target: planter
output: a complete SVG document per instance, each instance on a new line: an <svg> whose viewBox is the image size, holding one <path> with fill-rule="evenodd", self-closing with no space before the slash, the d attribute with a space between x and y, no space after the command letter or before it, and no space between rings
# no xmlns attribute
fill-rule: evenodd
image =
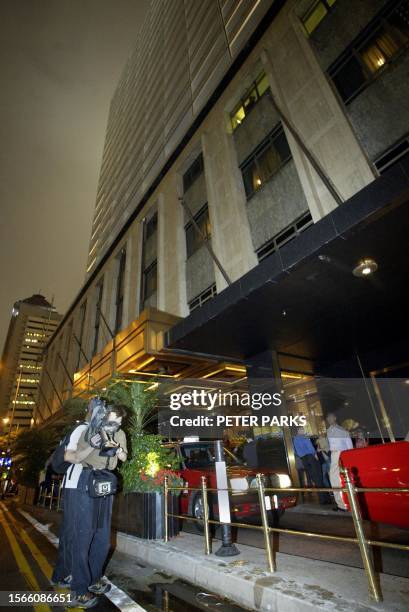
<svg viewBox="0 0 409 612"><path fill-rule="evenodd" d="M146 539L162 539L164 536L164 524L163 509L164 497L162 493L133 493L125 494L121 493L115 496L114 502L112 522L115 529L124 533ZM175 514L179 514L179 497L169 493L168 500L168 512ZM168 517L168 531L169 537L176 536L180 531L179 519Z"/></svg>

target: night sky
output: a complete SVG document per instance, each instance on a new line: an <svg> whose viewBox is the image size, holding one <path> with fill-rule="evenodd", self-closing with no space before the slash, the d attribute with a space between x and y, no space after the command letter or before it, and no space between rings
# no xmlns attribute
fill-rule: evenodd
<svg viewBox="0 0 409 612"><path fill-rule="evenodd" d="M0 199L1 213L0 236L0 352L3 346L13 302L41 291L50 301L53 295L57 310L63 313L73 300L84 280L87 251L110 100L127 57L132 49L138 28L145 15L148 4L148 0L0 0Z"/></svg>

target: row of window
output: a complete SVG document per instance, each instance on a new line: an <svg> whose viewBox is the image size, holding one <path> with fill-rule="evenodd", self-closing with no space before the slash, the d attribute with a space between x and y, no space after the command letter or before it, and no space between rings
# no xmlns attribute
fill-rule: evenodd
<svg viewBox="0 0 409 612"><path fill-rule="evenodd" d="M256 80L252 84L230 115L231 124L233 131L239 127L245 118L269 88L268 80L266 75L263 71Z"/></svg>
<svg viewBox="0 0 409 612"><path fill-rule="evenodd" d="M205 303L213 298L217 293L216 289L216 285L214 282L212 285L203 291L197 296L189 302L189 311L191 312L197 308L201 307Z"/></svg>
<svg viewBox="0 0 409 612"><path fill-rule="evenodd" d="M388 63L395 59L400 52L409 46L409 0L399 0L388 4L386 8L373 20L329 69L328 73L344 102L349 103L371 82Z"/></svg>
<svg viewBox="0 0 409 612"><path fill-rule="evenodd" d="M308 34L311 34L328 14L330 11L332 6L335 4L336 0L316 0L309 9L303 16L301 20Z"/></svg>
<svg viewBox="0 0 409 612"><path fill-rule="evenodd" d="M291 159L291 153L288 142L281 124L278 124L273 130L260 144L245 161L241 167L242 175L247 199L251 198L255 192L262 188L280 169L283 165Z"/></svg>

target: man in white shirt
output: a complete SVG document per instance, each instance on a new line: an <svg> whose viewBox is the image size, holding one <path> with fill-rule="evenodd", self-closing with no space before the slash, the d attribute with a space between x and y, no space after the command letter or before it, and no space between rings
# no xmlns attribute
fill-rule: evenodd
<svg viewBox="0 0 409 612"><path fill-rule="evenodd" d="M57 560L51 579L52 584L63 588L69 587L71 582L72 562L72 543L75 536L74 531L74 524L72 520L75 511L78 481L83 468L82 464L71 464L66 472L62 484L64 490L63 499L63 518L59 533L59 546ZM86 431L89 425L89 420L91 416L91 411L89 410L86 418L87 422L82 423L75 428L70 435L66 449L75 450L82 433Z"/></svg>
<svg viewBox="0 0 409 612"><path fill-rule="evenodd" d="M331 460L329 476L332 487L342 487L339 468L339 456L342 451L352 449L353 445L352 440L347 430L337 424L337 416L333 413L328 413L326 420L328 424L327 433L329 448L331 455ZM338 509L345 512L347 509L342 499L341 493L338 491L334 491L334 498Z"/></svg>

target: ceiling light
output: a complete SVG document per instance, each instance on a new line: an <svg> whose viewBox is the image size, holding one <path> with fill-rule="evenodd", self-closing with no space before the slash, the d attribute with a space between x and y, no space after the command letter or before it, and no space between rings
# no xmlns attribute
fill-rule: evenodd
<svg viewBox="0 0 409 612"><path fill-rule="evenodd" d="M354 276L364 278L362 277L367 277L374 273L378 268L377 263L373 259L367 258L360 261L357 266L353 270Z"/></svg>

